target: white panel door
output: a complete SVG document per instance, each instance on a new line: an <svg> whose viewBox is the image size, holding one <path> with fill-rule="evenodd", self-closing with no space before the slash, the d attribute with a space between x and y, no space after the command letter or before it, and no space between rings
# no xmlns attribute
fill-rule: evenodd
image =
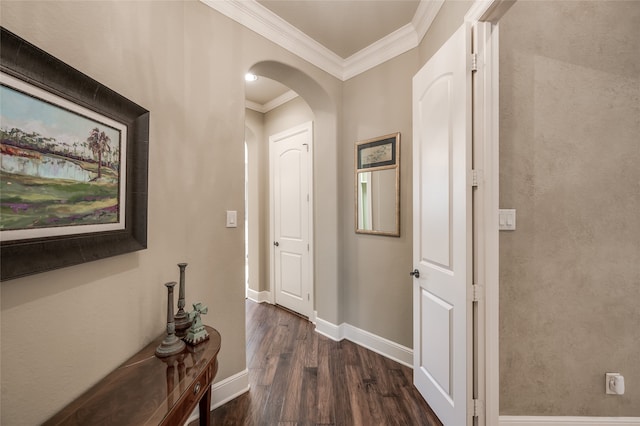
<svg viewBox="0 0 640 426"><path fill-rule="evenodd" d="M413 78L413 228L414 288L413 292L414 320L414 383L427 402L433 409L445 426L461 426L470 424L471 418L468 408L471 398L471 317L472 244L471 223L472 215L470 175L471 171L471 113L470 28L465 25L456 32Z"/></svg>
<svg viewBox="0 0 640 426"><path fill-rule="evenodd" d="M273 236L272 269L276 303L308 317L312 315L312 270L310 260L311 214L311 170L312 122L305 124L270 137L272 238Z"/></svg>

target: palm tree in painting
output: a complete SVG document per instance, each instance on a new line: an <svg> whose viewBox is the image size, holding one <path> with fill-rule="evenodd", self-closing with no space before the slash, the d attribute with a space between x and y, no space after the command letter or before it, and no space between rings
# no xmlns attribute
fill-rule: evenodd
<svg viewBox="0 0 640 426"><path fill-rule="evenodd" d="M112 150L109 145L110 139L103 130L101 133L97 127L92 129L88 138L87 139L88 147L92 152L94 156L97 156L98 168L98 174L97 178L101 178L102 155L107 152Z"/></svg>

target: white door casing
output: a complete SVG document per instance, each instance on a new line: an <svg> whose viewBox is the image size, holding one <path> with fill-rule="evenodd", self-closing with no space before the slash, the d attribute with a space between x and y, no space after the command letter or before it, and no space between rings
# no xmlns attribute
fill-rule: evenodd
<svg viewBox="0 0 640 426"><path fill-rule="evenodd" d="M275 303L311 318L313 311L313 269L311 251L312 241L312 144L313 134L312 121L269 137L270 165L270 185L271 239L273 244L271 252L272 284L274 291Z"/></svg>
<svg viewBox="0 0 640 426"><path fill-rule="evenodd" d="M471 418L468 408L471 399L472 337L471 293L473 273L472 267L471 108L471 25L465 24L451 37L413 78L413 219L414 239L413 250L414 266L419 272L419 278L414 278L413 291L414 323L414 384L445 426L460 426L470 424Z"/></svg>

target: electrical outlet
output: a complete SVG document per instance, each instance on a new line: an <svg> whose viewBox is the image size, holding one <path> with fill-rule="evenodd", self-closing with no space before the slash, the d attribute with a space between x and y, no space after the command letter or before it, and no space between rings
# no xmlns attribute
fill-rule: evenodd
<svg viewBox="0 0 640 426"><path fill-rule="evenodd" d="M606 394L617 395L621 395L625 393L625 388L624 377L619 373L605 373L605 390Z"/></svg>

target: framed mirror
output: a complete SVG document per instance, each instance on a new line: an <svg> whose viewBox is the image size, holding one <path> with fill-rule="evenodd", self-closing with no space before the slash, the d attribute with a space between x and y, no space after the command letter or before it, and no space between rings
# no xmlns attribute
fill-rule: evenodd
<svg viewBox="0 0 640 426"><path fill-rule="evenodd" d="M400 237L400 132L355 143L355 217L356 233L390 236Z"/></svg>

